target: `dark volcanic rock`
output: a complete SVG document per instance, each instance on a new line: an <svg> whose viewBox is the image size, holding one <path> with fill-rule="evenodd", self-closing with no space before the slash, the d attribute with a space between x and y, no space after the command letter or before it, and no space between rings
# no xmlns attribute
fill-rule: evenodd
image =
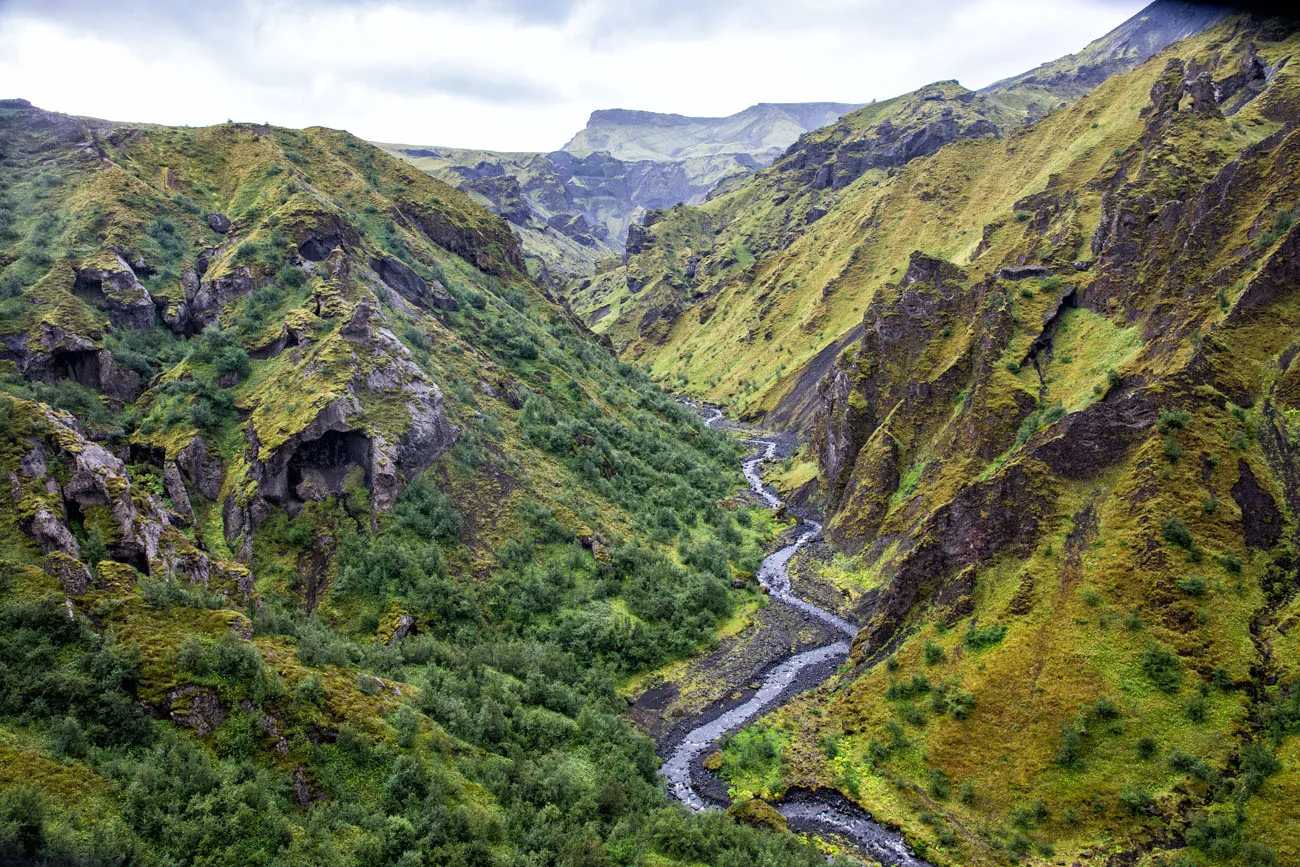
<svg viewBox="0 0 1300 867"><path fill-rule="evenodd" d="M137 278L135 271L121 255L114 254L114 264L103 267L83 269L77 272L73 290L107 312L114 327L138 330L153 327L155 320L155 305L149 293Z"/></svg>
<svg viewBox="0 0 1300 867"><path fill-rule="evenodd" d="M208 226L214 231L225 235L230 229L231 223L227 216L223 213L214 211L209 214L206 221Z"/></svg>
<svg viewBox="0 0 1300 867"><path fill-rule="evenodd" d="M996 275L1000 280L1017 281L1026 279L1045 278L1054 274L1054 269L1044 266L1020 266L1002 268L997 271Z"/></svg>
<svg viewBox="0 0 1300 867"><path fill-rule="evenodd" d="M43 566L45 572L58 580L64 591L71 596L80 596L87 592L90 586L91 578L88 568L78 559L60 551L55 551L48 554L45 558Z"/></svg>
<svg viewBox="0 0 1300 867"><path fill-rule="evenodd" d="M413 304L451 311L459 310L459 301L445 290L441 283L436 281L431 284L412 270L409 266L392 257L371 257L369 264L384 283Z"/></svg>
<svg viewBox="0 0 1300 867"><path fill-rule="evenodd" d="M1248 546L1259 549L1269 550L1279 542L1283 527L1282 517L1273 497L1260 486L1249 464L1244 460L1238 460L1239 478L1231 490L1231 494L1241 510L1243 535Z"/></svg>

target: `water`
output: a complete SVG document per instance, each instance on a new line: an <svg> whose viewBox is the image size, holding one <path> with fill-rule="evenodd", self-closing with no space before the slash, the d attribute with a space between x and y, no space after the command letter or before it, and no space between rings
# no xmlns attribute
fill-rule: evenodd
<svg viewBox="0 0 1300 867"><path fill-rule="evenodd" d="M749 722L779 705L784 698L817 684L824 678L815 675L800 682L801 674L847 660L851 639L858 633L858 626L795 595L791 587L786 565L797 551L820 536L822 528L816 521L805 520L795 541L764 558L756 577L775 604L786 604L847 637L843 640L788 656L767 672L756 692L742 704L728 709L711 709L702 715L700 724L683 736L660 768L671 794L695 811L717 805L703 796L696 782L696 773L706 773L700 764L701 757L716 748L723 738L744 728ZM926 863L912 854L901 836L880 826L869 815L840 796L803 791L773 805L796 830L840 834L883 864L904 867L925 867ZM744 462L741 468L752 489L773 509L781 508L782 500L764 486L760 473L762 463L775 457L776 442L756 438L750 443L758 448L758 455ZM723 419L722 411L708 407L704 423L711 427Z"/></svg>

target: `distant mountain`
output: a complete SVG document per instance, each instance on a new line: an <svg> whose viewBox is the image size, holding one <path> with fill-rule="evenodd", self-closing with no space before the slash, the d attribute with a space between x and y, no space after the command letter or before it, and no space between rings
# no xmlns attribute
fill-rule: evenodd
<svg viewBox="0 0 1300 867"><path fill-rule="evenodd" d="M981 93L1024 108L1029 119L1034 119L1064 101L1072 103L1112 76L1134 69L1168 46L1201 32L1232 14L1233 8L1225 5L1167 0L1157 0L1107 34L1095 40L1079 52L1043 64L1032 70L997 82L982 89Z"/></svg>
<svg viewBox="0 0 1300 867"><path fill-rule="evenodd" d="M804 132L832 123L842 115L859 108L860 104L819 102L815 103L760 103L728 117L696 117L619 109L594 111L585 127L566 144L562 150L580 156L601 151L621 160L677 160L695 157L710 157L722 154L746 154L760 162L770 163Z"/></svg>
<svg viewBox="0 0 1300 867"><path fill-rule="evenodd" d="M653 230L632 229L625 266L570 292L571 307L624 352L658 365L691 354L685 332L694 329L705 343L714 340L708 320L709 298L725 285L748 286L739 275L752 261L787 255L824 216L835 210L844 191L864 181L879 185L903 167L960 140L1009 137L1089 93L1110 78L1134 70L1169 45L1203 31L1232 14L1227 7L1170 0L1159 0L1079 51L974 92L951 80L935 82L906 94L868 104L798 138L764 173L720 186L700 213L688 208L655 221ZM786 393L779 421L791 426L807 421L817 376L810 373L802 388ZM859 318L855 312L840 310L825 327L831 330L823 344L807 347L810 358L832 359L830 349ZM722 379L704 397L724 403L733 385ZM809 302L798 315L818 319L826 305ZM759 403L769 396L759 388L750 399ZM767 316L772 310L764 295L758 306ZM768 356L764 346L750 349L756 358ZM768 208L754 206L760 198L772 202Z"/></svg>
<svg viewBox="0 0 1300 867"><path fill-rule="evenodd" d="M599 260L622 253L628 227L650 210L700 203L721 183L741 179L768 165L805 132L832 122L856 105L835 103L759 104L726 118L702 118L617 109L593 112L587 126L561 150L548 153L510 153L442 147L377 143L379 147L475 197L482 204L511 222L519 235L532 272L558 284L595 274Z"/></svg>

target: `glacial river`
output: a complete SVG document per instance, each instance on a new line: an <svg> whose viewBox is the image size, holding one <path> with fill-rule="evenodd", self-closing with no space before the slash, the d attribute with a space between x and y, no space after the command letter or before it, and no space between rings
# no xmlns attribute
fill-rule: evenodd
<svg viewBox="0 0 1300 867"><path fill-rule="evenodd" d="M790 606L806 617L841 635L841 640L783 658L765 670L758 689L745 701L731 708L723 704L702 711L695 727L687 731L672 747L660 770L672 795L694 810L725 806L723 798L705 793L706 775L712 776L702 765L703 757L719 747L722 740L796 695L821 683L848 657L851 641L858 631L858 626L797 596L792 590L786 566L796 553L819 536L823 528L816 521L804 520L796 540L764 558L756 577L768 593L771 603ZM835 794L800 791L773 805L796 831L840 835L882 864L903 867L926 867L926 863L911 852L902 836L883 827L849 801ZM742 470L753 491L775 510L784 503L764 485L760 472L763 463L774 458L777 444L771 440L751 439L758 453L743 463ZM704 422L713 427L724 418L720 410L709 408ZM715 781L708 789L716 791L720 788Z"/></svg>

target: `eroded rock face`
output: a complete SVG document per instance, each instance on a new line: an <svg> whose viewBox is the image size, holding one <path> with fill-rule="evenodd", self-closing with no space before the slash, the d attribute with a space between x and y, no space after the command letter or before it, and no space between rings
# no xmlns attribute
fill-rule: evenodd
<svg viewBox="0 0 1300 867"><path fill-rule="evenodd" d="M1239 478L1231 490L1231 495L1241 510L1243 535L1248 546L1257 549L1268 550L1275 546L1280 539L1283 528L1282 516L1272 495L1261 487L1249 464L1244 460L1238 460Z"/></svg>
<svg viewBox="0 0 1300 867"><path fill-rule="evenodd" d="M137 278L135 271L120 254L113 253L111 266L87 268L77 272L73 291L106 311L114 327L138 330L152 327L155 321L155 312L153 298Z"/></svg>
<svg viewBox="0 0 1300 867"><path fill-rule="evenodd" d="M431 284L412 270L409 266L392 257L370 257L370 266L385 284L411 303L420 306L452 311L458 310L460 305L457 299L444 289L440 282L435 281Z"/></svg>
<svg viewBox="0 0 1300 867"><path fill-rule="evenodd" d="M232 544L242 535L246 547L254 526L265 518L271 506L282 506L295 515L304 503L344 495L350 485L361 484L370 490L372 508L377 512L391 509L409 480L418 475L455 442L457 431L446 417L442 393L413 361L408 350L390 330L381 310L368 299L357 304L340 333L352 345L359 363L351 382L340 396L322 408L302 429L268 452L262 448L254 422L245 429L249 441L250 473L257 491L248 503L229 496L224 505L225 533ZM368 423L361 396L370 393L401 401L408 422L401 431L381 430Z"/></svg>
<svg viewBox="0 0 1300 867"><path fill-rule="evenodd" d="M123 461L107 449L84 438L73 416L38 404L19 402L22 410L38 419L41 433L26 439L20 473L10 474L10 492L21 518L19 526L39 544L47 555L46 568L72 595L82 593L89 582L89 574L79 562L82 552L69 524L75 521L90 522L103 534L110 558L146 574L160 574L207 586L214 571L250 587L248 581L235 575L243 567L219 565L172 526L175 515L155 496L134 487ZM62 483L49 469L55 459L65 469Z"/></svg>
<svg viewBox="0 0 1300 867"><path fill-rule="evenodd" d="M214 502L219 499L224 473L224 468L219 455L202 436L195 436L186 447L177 454L174 463L188 490L197 492L206 500Z"/></svg>
<svg viewBox="0 0 1300 867"><path fill-rule="evenodd" d="M795 143L778 163L781 168L797 171L800 185L812 189L842 189L871 169L899 167L916 158L933 154L946 144L959 139L999 134L998 126L969 110L968 106L979 103L984 97L960 88L953 81L920 88L913 96L915 101L895 118L887 118L862 135L851 133L851 124L843 120L831 130L844 129L843 133L833 132L829 135L819 132L808 134Z"/></svg>
<svg viewBox="0 0 1300 867"><path fill-rule="evenodd" d="M120 370L109 352L100 347L97 336L79 335L51 322L41 322L34 333L24 340L21 334L7 342L21 372L28 379L50 383L66 379L121 401L132 401L143 391L139 373Z"/></svg>
<svg viewBox="0 0 1300 867"><path fill-rule="evenodd" d="M201 281L193 299L188 302L188 327L192 332L197 333L210 326L219 324L222 310L232 302L253 292L256 286L248 266L239 266L231 272L214 279Z"/></svg>
<svg viewBox="0 0 1300 867"><path fill-rule="evenodd" d="M509 229L505 221L494 217L492 223L474 226L459 222L446 212L415 202L407 202L402 204L402 216L418 227L421 232L435 244L461 257L483 271L498 276L506 275L510 270L525 271L523 252L518 239Z"/></svg>

